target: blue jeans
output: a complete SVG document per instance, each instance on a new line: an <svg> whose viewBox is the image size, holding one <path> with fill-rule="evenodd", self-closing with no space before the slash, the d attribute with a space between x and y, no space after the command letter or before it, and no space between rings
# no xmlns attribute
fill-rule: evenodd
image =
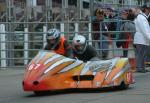
<svg viewBox="0 0 150 103"><path fill-rule="evenodd" d="M102 52L101 50L102 54L102 58L105 59L107 58L108 54L109 44L108 37L103 35L102 34L102 38L101 39L105 41L101 41L100 39L100 49L102 49Z"/></svg>

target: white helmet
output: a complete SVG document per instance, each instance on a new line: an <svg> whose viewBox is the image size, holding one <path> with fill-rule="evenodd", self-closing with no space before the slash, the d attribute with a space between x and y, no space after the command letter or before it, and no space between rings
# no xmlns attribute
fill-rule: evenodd
<svg viewBox="0 0 150 103"><path fill-rule="evenodd" d="M73 39L73 47L76 53L81 54L86 50L87 42L86 43L86 38L84 36L80 35L76 35Z"/></svg>
<svg viewBox="0 0 150 103"><path fill-rule="evenodd" d="M46 38L50 40L51 39L55 39L60 38L61 33L60 32L59 30L55 29L52 29L48 30L46 37Z"/></svg>
<svg viewBox="0 0 150 103"><path fill-rule="evenodd" d="M57 29L52 29L48 30L46 37L47 41L48 44L52 46L52 48L55 48L59 43L61 35L60 31Z"/></svg>

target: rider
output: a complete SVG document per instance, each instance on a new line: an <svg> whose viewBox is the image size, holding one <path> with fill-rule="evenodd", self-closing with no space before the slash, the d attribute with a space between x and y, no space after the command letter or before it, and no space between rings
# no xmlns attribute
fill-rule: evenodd
<svg viewBox="0 0 150 103"><path fill-rule="evenodd" d="M71 46L65 38L65 37L61 35L60 31L57 29L52 29L48 30L46 37L47 43L44 49L45 50L52 50L57 53L68 57L73 58L73 54L72 47Z"/></svg>
<svg viewBox="0 0 150 103"><path fill-rule="evenodd" d="M72 42L73 48L74 57L76 57L80 60L84 61L84 62L88 61L92 61L99 60L97 52L95 49L96 48L94 48L90 45L88 45L88 44L85 37L82 35L76 35L73 39L73 44Z"/></svg>

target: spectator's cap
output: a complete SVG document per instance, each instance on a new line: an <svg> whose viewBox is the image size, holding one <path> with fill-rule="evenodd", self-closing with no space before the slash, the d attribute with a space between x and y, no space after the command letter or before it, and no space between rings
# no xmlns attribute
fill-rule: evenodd
<svg viewBox="0 0 150 103"><path fill-rule="evenodd" d="M121 9L121 14L128 14L128 10L127 9L123 9L122 11Z"/></svg>
<svg viewBox="0 0 150 103"><path fill-rule="evenodd" d="M112 7L108 9L112 10L110 11L115 11L115 8Z"/></svg>
<svg viewBox="0 0 150 103"><path fill-rule="evenodd" d="M143 5L142 8L146 8L150 9L150 3L147 3Z"/></svg>
<svg viewBox="0 0 150 103"><path fill-rule="evenodd" d="M99 14L104 14L104 11L101 9L96 9L95 15L96 13L96 15Z"/></svg>
<svg viewBox="0 0 150 103"><path fill-rule="evenodd" d="M109 5L109 6L106 7L106 9L111 11L115 11L115 8Z"/></svg>

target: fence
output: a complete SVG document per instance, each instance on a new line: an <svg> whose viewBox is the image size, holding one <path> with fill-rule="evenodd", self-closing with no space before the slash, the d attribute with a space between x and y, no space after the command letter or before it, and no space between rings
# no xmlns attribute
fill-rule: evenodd
<svg viewBox="0 0 150 103"><path fill-rule="evenodd" d="M117 38L118 37L106 39L101 38L98 40L92 40L92 37L93 33L100 33L100 35L105 32L113 34L115 34L119 33L124 31L92 31L92 23L89 21L70 21L65 22L38 22L40 23L34 22L1 22L0 27L0 68L4 69L7 68L24 68L29 62L36 54L39 50L43 49L44 46L46 42L46 34L47 30L51 28L55 28L60 29L61 33L71 42L72 39L74 35L81 34L86 36L89 44L93 45L94 47L94 43L103 42L109 42L108 48L99 48L99 47L95 45L96 50L101 54L103 50L108 51L107 58L104 59L107 59L112 58L118 56L122 56L122 52L123 48L117 48L116 46L116 42L119 41ZM134 51L133 47L131 42L131 47L125 50L129 50L128 55L129 58L134 58ZM125 40L120 40L123 41L127 41Z"/></svg>

